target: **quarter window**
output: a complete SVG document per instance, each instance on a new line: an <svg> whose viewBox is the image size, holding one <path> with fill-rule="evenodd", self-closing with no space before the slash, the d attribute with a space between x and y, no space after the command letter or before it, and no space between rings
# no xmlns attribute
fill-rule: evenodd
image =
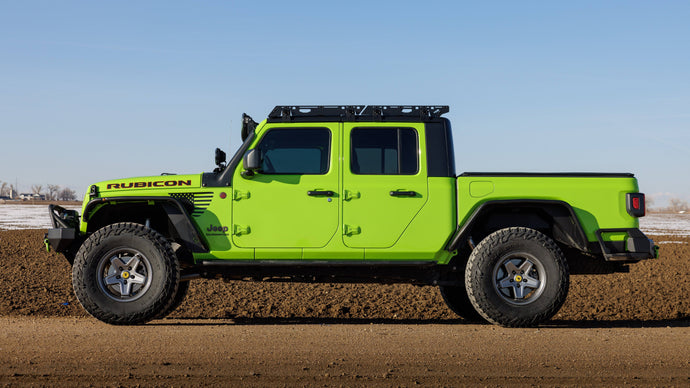
<svg viewBox="0 0 690 388"><path fill-rule="evenodd" d="M329 171L330 149L330 131L325 128L291 128L289 129L272 129L264 136L257 147L260 151L262 156L262 163L260 172L264 174L288 174L292 175L311 174L325 174Z"/></svg>
<svg viewBox="0 0 690 388"><path fill-rule="evenodd" d="M415 175L418 171L418 137L416 131L411 128L354 128L351 133L351 171L355 174L386 175Z"/></svg>

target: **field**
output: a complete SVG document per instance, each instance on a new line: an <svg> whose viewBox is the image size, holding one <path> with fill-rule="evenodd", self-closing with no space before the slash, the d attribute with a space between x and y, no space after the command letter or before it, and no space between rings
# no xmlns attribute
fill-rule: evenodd
<svg viewBox="0 0 690 388"><path fill-rule="evenodd" d="M42 229L51 228L50 219L48 213L48 205L39 205L16 203L9 203L5 204L0 204L0 230ZM62 205L65 209L81 211L81 205Z"/></svg>
<svg viewBox="0 0 690 388"><path fill-rule="evenodd" d="M569 299L553 320L538 329L503 329L492 325L468 325L446 308L436 288L404 285L296 284L193 281L188 298L170 318L135 327L112 327L89 318L71 292L71 267L59 254L46 253L41 241L46 225L34 223L41 212L47 220L46 209L26 206L18 211L37 216L15 216L15 221L0 224L0 237L0 328L0 383L48 385L226 385L416 385L518 385L603 386L638 385L690 386L690 215L654 214L643 219L642 227L661 245L661 258L630 265L627 272L573 276Z"/></svg>

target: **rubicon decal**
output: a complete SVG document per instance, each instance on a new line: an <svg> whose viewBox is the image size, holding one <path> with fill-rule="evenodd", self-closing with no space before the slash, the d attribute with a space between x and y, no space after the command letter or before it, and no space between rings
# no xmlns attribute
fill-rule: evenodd
<svg viewBox="0 0 690 388"><path fill-rule="evenodd" d="M107 189L124 189L141 188L164 187L191 186L192 182L191 180L168 180L166 181L159 181L137 182L117 183L113 183L107 184Z"/></svg>

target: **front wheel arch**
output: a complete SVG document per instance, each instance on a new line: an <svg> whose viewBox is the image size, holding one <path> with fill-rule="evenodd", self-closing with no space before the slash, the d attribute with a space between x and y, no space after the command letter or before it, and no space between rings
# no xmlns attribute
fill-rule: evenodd
<svg viewBox="0 0 690 388"><path fill-rule="evenodd" d="M85 206L83 218L87 223L87 233L90 234L107 225L118 223L129 222L141 224L150 224L151 228L157 231L172 241L178 242L185 247L189 253L209 253L208 245L196 228L190 216L191 209L187 209L183 203L173 197L107 197L109 198L94 199Z"/></svg>

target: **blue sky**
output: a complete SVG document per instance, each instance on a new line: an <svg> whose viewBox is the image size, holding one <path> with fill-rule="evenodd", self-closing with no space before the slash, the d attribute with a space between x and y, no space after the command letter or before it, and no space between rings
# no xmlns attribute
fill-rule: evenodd
<svg viewBox="0 0 690 388"><path fill-rule="evenodd" d="M451 106L458 171L574 171L635 172L643 191L656 197L657 205L674 196L690 201L690 1L589 1L576 2L516 1L341 2L127 1L0 1L0 181L19 182L21 191L29 191L32 184L59 184L69 186L82 195L88 183L118 177L211 171L217 145L232 154L240 144L240 116L245 111L260 122L276 104L443 104Z"/></svg>

